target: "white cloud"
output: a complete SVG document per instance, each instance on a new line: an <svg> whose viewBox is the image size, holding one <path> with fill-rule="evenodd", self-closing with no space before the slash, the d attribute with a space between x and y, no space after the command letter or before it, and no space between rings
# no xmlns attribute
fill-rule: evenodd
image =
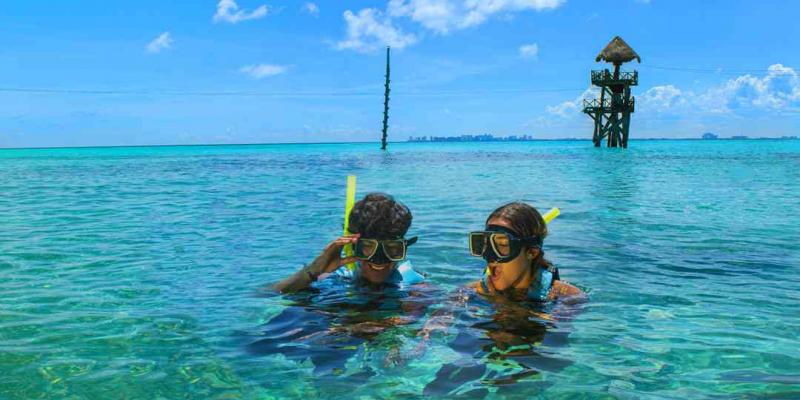
<svg viewBox="0 0 800 400"><path fill-rule="evenodd" d="M519 53L521 57L526 58L530 58L535 59L538 57L539 49L538 44L534 43L525 45L519 47Z"/></svg>
<svg viewBox="0 0 800 400"><path fill-rule="evenodd" d="M240 72L246 74L255 79L261 79L267 77L283 74L288 71L288 67L286 66L270 64L260 64L256 65L250 65L244 66L239 69Z"/></svg>
<svg viewBox="0 0 800 400"><path fill-rule="evenodd" d="M684 91L673 85L663 85L655 86L636 96L636 109L638 114L678 114L684 116L716 115L725 114L746 115L757 110L779 113L785 111L800 111L800 73L792 68L775 63L768 68L763 76L755 76L748 74L737 77L699 93ZM588 90L576 99L545 108L548 113L563 117L579 116L583 98L596 98Z"/></svg>
<svg viewBox="0 0 800 400"><path fill-rule="evenodd" d="M778 64L774 64L769 67L766 74L762 77L753 76L749 74L732 79L720 86L712 88L695 99L696 103L703 108L718 112L739 112L754 108L778 111L789 109L795 109L800 108L800 74L794 69Z"/></svg>
<svg viewBox="0 0 800 400"><path fill-rule="evenodd" d="M417 42L417 36L413 34L405 34L395 23L400 19L408 19L418 24L423 28L439 34L447 34L453 31L480 25L493 16L512 16L515 12L528 11L542 11L557 8L567 0L389 0L385 12L372 8L366 8L355 13L349 10L344 13L348 34L346 38L335 45L339 49L349 49L365 52L374 50L383 45L401 48Z"/></svg>
<svg viewBox="0 0 800 400"><path fill-rule="evenodd" d="M312 2L306 2L301 9L311 15L316 16L314 17L319 16L320 10L317 4L316 4Z"/></svg>
<svg viewBox="0 0 800 400"><path fill-rule="evenodd" d="M412 34L406 34L398 28L394 26L391 20L378 10L370 8L360 10L357 14L349 10L344 12L344 16L347 26L347 37L336 44L336 48L342 50L346 49L355 50L361 52L368 52L376 50L384 46L389 46L400 49L412 44L416 42L416 37Z"/></svg>
<svg viewBox="0 0 800 400"><path fill-rule="evenodd" d="M564 102L554 106L547 106L546 111L551 114L566 118L574 116L579 114L583 107L583 100L594 99L598 97L599 89L595 87L590 86L579 96L573 100Z"/></svg>
<svg viewBox="0 0 800 400"><path fill-rule="evenodd" d="M152 53L159 53L164 50L171 48L173 40L169 32L164 32L147 44L145 48L147 52Z"/></svg>
<svg viewBox="0 0 800 400"><path fill-rule="evenodd" d="M654 86L636 98L637 104L637 108L643 112L655 111L678 107L686 104L686 99L683 92L673 85Z"/></svg>
<svg viewBox="0 0 800 400"><path fill-rule="evenodd" d="M491 17L497 14L510 14L516 12L532 10L539 11L558 8L566 0L429 0L390 0L388 6L388 13L393 17L407 17L426 28L441 34L446 34L454 30L458 30L480 25Z"/></svg>
<svg viewBox="0 0 800 400"><path fill-rule="evenodd" d="M217 5L217 10L213 17L213 21L216 23L221 22L236 23L248 20L258 19L266 16L268 12L268 9L266 5L262 5L251 12L240 10L235 0L220 0Z"/></svg>

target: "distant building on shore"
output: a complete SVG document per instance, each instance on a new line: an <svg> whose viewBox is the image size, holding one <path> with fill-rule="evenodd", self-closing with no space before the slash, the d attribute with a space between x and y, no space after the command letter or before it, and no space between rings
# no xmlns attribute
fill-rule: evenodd
<svg viewBox="0 0 800 400"><path fill-rule="evenodd" d="M490 134L483 134L479 135L471 135L449 136L438 137L436 136L430 136L409 137L408 142L506 142L529 141L535 140L532 135L522 135L520 136L514 135L503 137L496 137Z"/></svg>
<svg viewBox="0 0 800 400"><path fill-rule="evenodd" d="M718 135L715 134L710 132L707 132L702 135L702 139L705 140L714 140L718 139Z"/></svg>
<svg viewBox="0 0 800 400"><path fill-rule="evenodd" d="M733 140L747 140L748 138L748 136L740 135L738 136L731 136L730 139Z"/></svg>

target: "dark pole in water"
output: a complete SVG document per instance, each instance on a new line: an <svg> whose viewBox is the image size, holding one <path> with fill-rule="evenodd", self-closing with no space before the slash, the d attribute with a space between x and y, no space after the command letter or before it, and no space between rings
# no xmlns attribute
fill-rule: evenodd
<svg viewBox="0 0 800 400"><path fill-rule="evenodd" d="M390 47L387 47L386 52L386 64L385 87L384 104L383 125L381 147L382 150L386 150L387 146L388 120L389 103L390 85Z"/></svg>

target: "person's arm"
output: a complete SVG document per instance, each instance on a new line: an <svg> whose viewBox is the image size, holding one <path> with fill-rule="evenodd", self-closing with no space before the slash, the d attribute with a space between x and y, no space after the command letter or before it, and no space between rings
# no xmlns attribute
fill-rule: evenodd
<svg viewBox="0 0 800 400"><path fill-rule="evenodd" d="M348 264L356 261L355 257L342 258L341 255L342 248L347 244L355 243L358 239L358 235L341 237L328 244L321 254L310 263L299 270L287 278L279 282L272 287L282 293L289 293L299 291L308 288L320 275L333 272L342 265Z"/></svg>
<svg viewBox="0 0 800 400"><path fill-rule="evenodd" d="M552 301L558 299L563 301L578 302L586 300L586 295L581 289L565 281L558 280L553 283L549 296Z"/></svg>

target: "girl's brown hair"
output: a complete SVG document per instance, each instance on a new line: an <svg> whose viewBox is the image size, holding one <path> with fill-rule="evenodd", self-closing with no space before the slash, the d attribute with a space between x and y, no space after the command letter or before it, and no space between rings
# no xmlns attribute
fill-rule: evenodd
<svg viewBox="0 0 800 400"><path fill-rule="evenodd" d="M542 216L535 208L525 203L519 202L513 202L504 205L493 211L486 220L486 224L493 219L502 219L507 221L514 232L523 237L538 237L542 242L548 233L547 225ZM542 268L552 268L552 264L548 261L544 259L544 250L540 248L539 255L531 262L531 267L538 266ZM557 279L558 274L554 273L554 278Z"/></svg>

